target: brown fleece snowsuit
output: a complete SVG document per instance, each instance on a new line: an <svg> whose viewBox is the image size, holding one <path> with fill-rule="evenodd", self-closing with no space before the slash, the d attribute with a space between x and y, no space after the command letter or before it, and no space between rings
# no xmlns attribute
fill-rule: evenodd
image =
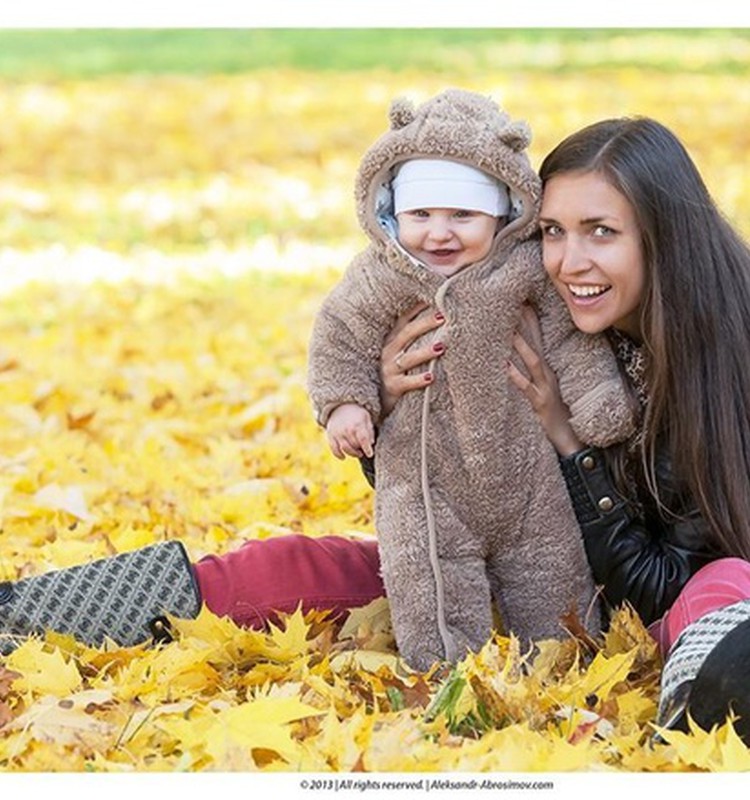
<svg viewBox="0 0 750 800"><path fill-rule="evenodd" d="M525 153L531 135L524 123L515 123L488 98L460 90L448 90L417 109L399 99L390 108L391 129L365 153L356 182L357 215L372 244L355 258L339 285L325 300L314 325L309 354L309 390L319 423L325 425L332 410L341 403L356 403L369 410L378 429L376 448L376 525L383 576L399 649L410 665L424 670L437 660L455 660L486 643L491 630L493 598L505 628L523 639L560 635L560 615L575 608L583 618L593 600L594 589L580 534L554 452L527 400L507 378L506 360L513 358L512 338L525 300L539 311L547 359L558 376L562 396L571 409L573 427L584 443L602 446L627 438L634 422L613 355L604 339L576 332L564 305L545 275L538 241L528 241L535 227L541 187ZM510 222L498 232L489 256L446 279L417 262L396 243L390 188L394 165L419 157L461 161L495 176L510 188L514 210ZM379 397L379 360L383 342L399 314L423 300L443 311L446 321L437 333L447 346L444 354L431 365L436 379L425 391L403 395L392 413L382 419Z"/></svg>

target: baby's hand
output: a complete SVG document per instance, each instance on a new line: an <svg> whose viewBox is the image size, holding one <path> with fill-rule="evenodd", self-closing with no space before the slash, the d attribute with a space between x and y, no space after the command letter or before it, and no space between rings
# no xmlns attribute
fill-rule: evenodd
<svg viewBox="0 0 750 800"><path fill-rule="evenodd" d="M339 406L331 413L326 426L326 433L332 452L337 458L342 459L347 455L358 457L372 457L374 453L374 427L369 412L357 404L347 403Z"/></svg>

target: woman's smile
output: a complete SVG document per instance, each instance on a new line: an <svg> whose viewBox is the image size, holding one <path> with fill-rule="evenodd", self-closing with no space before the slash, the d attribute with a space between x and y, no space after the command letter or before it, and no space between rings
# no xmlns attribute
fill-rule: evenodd
<svg viewBox="0 0 750 800"><path fill-rule="evenodd" d="M575 284L567 286L573 297L579 300L598 298L610 289L612 287L605 285L573 285Z"/></svg>

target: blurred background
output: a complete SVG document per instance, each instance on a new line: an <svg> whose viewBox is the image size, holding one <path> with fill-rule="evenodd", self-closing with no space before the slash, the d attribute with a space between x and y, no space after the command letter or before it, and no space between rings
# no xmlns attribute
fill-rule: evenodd
<svg viewBox="0 0 750 800"><path fill-rule="evenodd" d="M725 213L747 235L750 229L750 30L550 29L0 29L0 425L0 580L175 537L185 540L193 557L234 548L248 539L294 532L372 534L372 495L354 460L334 460L312 416L306 393L306 353L310 327L320 301L364 241L355 219L352 182L362 153L387 127L390 100L404 95L418 102L452 85L490 95L535 132L531 155L534 166L557 141L582 125L610 115L653 115L673 128L688 146Z"/></svg>
<svg viewBox="0 0 750 800"><path fill-rule="evenodd" d="M12 580L173 538L184 542L192 559L232 550L248 541L289 534L373 536L373 495L355 460L335 460L312 414L306 391L306 359L310 325L325 293L364 241L355 219L352 182L362 153L387 127L390 100L404 95L418 102L452 85L490 95L534 130L533 165L561 138L589 122L615 115L653 115L673 128L685 142L728 218L750 236L750 30L651 29L98 29L0 30L0 581ZM231 652L221 626L209 649L138 655L79 659L87 687L110 691L115 700L44 704L75 667L58 659L28 662L23 679L46 689L36 706L0 685L0 725L24 711L0 736L0 769L22 772L203 769L221 738L181 702L185 699L217 711L236 699L267 696L291 702L336 698L322 727L326 769L362 760L363 737L377 731L376 751L388 758L418 741L407 711L380 725L372 710L404 707L396 682L381 671L337 675L323 693L329 655L264 657L257 672L209 654ZM614 658L574 685L572 660L542 651L543 671L559 671L559 685L534 677L531 691L559 709L522 726L529 735L549 734L550 742L513 739L477 741L472 721L467 759L499 752L506 771L515 752L536 768L608 770L746 769L746 753L731 739L700 739L667 749L652 746L653 699L643 696L645 662L637 661L626 694L601 698L624 720L616 738L583 717L574 706L612 673ZM446 764L464 764L454 736L446 737L430 723L429 738L445 748ZM254 769L239 743L218 769ZM154 676L168 706L152 706L141 676ZM241 746L278 770L273 753L251 738ZM103 732L91 708L114 713ZM236 717L238 729L255 724L250 716ZM428 690L420 681L409 705Z"/></svg>
<svg viewBox="0 0 750 800"><path fill-rule="evenodd" d="M535 165L558 140L580 126L606 116L649 114L672 126L689 147L726 214L746 233L750 230L750 32L746 29L266 29L49 29L0 31L0 279L5 290L33 276L88 278L93 275L170 274L177 270L239 272L252 268L298 271L342 267L361 244L351 197L354 172L364 149L386 129L388 103L397 94L421 100L451 85L490 94L514 116L529 120L535 135L531 153Z"/></svg>

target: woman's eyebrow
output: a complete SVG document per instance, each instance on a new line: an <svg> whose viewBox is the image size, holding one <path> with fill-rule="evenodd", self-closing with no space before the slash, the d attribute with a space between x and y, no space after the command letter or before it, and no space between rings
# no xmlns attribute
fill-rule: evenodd
<svg viewBox="0 0 750 800"><path fill-rule="evenodd" d="M604 214L600 215L583 218L577 221L577 224L587 225L600 223L604 221L616 222L619 219L613 215ZM539 216L539 223L554 223L559 224L557 219L550 217Z"/></svg>

